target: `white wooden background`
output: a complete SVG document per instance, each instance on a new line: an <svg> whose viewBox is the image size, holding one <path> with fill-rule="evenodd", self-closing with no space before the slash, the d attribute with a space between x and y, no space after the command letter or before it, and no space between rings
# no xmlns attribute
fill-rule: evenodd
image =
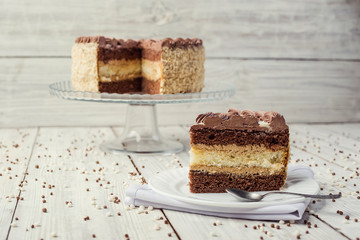
<svg viewBox="0 0 360 240"><path fill-rule="evenodd" d="M36 0L32 1L18 0L2 0L0 6L0 127L67 126L98 126L123 124L126 106L121 104L106 104L71 102L54 98L48 94L48 85L56 81L65 81L70 79L70 50L75 38L81 35L102 35L126 38L198 37L202 38L206 47L207 60L206 65L206 81L230 81L237 85L237 93L235 97L221 102L211 103L167 105L158 106L159 120L162 125L177 124L191 124L198 113L205 111L225 111L229 107L259 110L275 110L283 113L289 122L360 122L360 42L360 0L288 1L284 0L266 1L190 1L123 1L114 0L110 1Z"/></svg>

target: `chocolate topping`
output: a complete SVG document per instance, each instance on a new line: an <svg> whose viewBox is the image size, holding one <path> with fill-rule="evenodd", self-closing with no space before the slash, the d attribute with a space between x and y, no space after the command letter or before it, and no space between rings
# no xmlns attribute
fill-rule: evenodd
<svg viewBox="0 0 360 240"><path fill-rule="evenodd" d="M103 36L81 36L83 37L79 37L74 41L77 43L92 43L90 42L99 43L100 47L117 49L115 48L139 48L139 42L131 39L127 40L111 38L107 38Z"/></svg>
<svg viewBox="0 0 360 240"><path fill-rule="evenodd" d="M267 112L261 111L256 111L246 110L242 111L234 109L229 109L228 113L209 113L201 114L195 119L199 127L206 127L218 129L244 129L260 131L279 131L288 129L284 117L280 114L276 112L272 111ZM259 121L261 121L269 123L270 129L268 127L259 125Z"/></svg>
<svg viewBox="0 0 360 240"><path fill-rule="evenodd" d="M202 46L202 40L197 38L189 39L188 37L187 39L177 38L175 39L167 38L162 40L162 46L166 46L172 48L180 48L198 46Z"/></svg>
<svg viewBox="0 0 360 240"><path fill-rule="evenodd" d="M177 38L173 39L169 38L166 38L161 40L147 39L140 40L140 45L142 49L142 57L143 59L147 59L153 61L157 61L161 59L162 47L167 46L165 47L174 48L180 48L195 47L202 46L202 40L197 38L191 39L187 39Z"/></svg>
<svg viewBox="0 0 360 240"><path fill-rule="evenodd" d="M82 37L78 37L75 41L75 43L99 43L101 39L103 42L104 37L102 36L80 36Z"/></svg>
<svg viewBox="0 0 360 240"><path fill-rule="evenodd" d="M180 48L195 47L202 46L202 40L197 38L191 39L173 38L166 38L161 40L145 39L138 41L130 40L126 40L111 38L107 38L103 36L81 36L74 41L77 43L99 43L99 60L106 62L112 59L125 59L130 60L143 57L142 58L154 61L161 60L162 47L165 46L171 48Z"/></svg>

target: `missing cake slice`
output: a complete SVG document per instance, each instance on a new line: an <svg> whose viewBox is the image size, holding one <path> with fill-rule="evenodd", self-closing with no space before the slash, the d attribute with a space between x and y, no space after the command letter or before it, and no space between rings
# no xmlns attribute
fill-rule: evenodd
<svg viewBox="0 0 360 240"><path fill-rule="evenodd" d="M241 111L235 109L231 109L226 113L212 113L200 114L196 120L197 124L193 125L190 130L191 144L189 180L190 178L190 191L194 193L208 193L225 192L226 188L237 188L248 191L262 191L277 190L281 188L285 183L287 175L287 167L289 159L289 129L282 115L273 111L267 112L260 111L256 112L247 110Z"/></svg>

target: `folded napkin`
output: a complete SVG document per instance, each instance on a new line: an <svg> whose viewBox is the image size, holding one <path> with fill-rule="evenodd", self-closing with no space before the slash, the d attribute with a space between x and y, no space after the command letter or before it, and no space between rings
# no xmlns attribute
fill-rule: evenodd
<svg viewBox="0 0 360 240"><path fill-rule="evenodd" d="M206 206L184 202L159 194L154 191L146 184L144 185L131 185L126 191L125 203L129 205L142 206L152 206L156 208L166 209L192 213L222 217L231 218L238 218L258 220L297 220L301 219L304 212L310 201L311 200L305 198L303 202L255 208L237 208L229 209L221 207ZM313 178L313 172L309 167L298 165L296 166L288 167L288 173L294 177L298 176L302 178L306 177Z"/></svg>

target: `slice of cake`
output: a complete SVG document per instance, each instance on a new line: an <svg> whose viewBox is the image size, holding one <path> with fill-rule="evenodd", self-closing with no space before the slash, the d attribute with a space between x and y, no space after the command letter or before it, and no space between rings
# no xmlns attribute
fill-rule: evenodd
<svg viewBox="0 0 360 240"><path fill-rule="evenodd" d="M200 92L204 86L204 72L205 52L201 39L180 39L182 38L172 39L168 38L163 40L141 40L142 54L142 74L143 78L142 87L142 92L150 94L168 94L183 93Z"/></svg>
<svg viewBox="0 0 360 240"><path fill-rule="evenodd" d="M75 44L72 49L72 82L74 90L83 91L116 93L141 92L141 50L137 41L127 40L128 41L107 38L100 36L96 37L81 37L77 38Z"/></svg>
<svg viewBox="0 0 360 240"><path fill-rule="evenodd" d="M246 110L242 111L231 109L226 113L212 113L200 114L196 120L197 124L192 126L190 130L191 144L189 180L190 178L190 191L194 193L215 193L224 192L228 188L237 188L248 191L262 191L277 190L281 188L285 183L287 175L287 166L289 159L289 129L283 116L278 113L272 111L266 112L261 111L257 112Z"/></svg>

